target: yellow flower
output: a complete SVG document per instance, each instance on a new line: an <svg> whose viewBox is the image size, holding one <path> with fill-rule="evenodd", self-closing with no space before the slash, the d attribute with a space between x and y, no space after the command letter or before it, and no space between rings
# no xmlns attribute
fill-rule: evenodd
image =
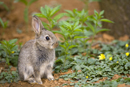
<svg viewBox="0 0 130 87"><path fill-rule="evenodd" d="M112 57L109 57L110 62L112 59Z"/></svg>
<svg viewBox="0 0 130 87"><path fill-rule="evenodd" d="M118 61L115 63L120 63Z"/></svg>
<svg viewBox="0 0 130 87"><path fill-rule="evenodd" d="M127 48L130 46L127 44L124 46Z"/></svg>
<svg viewBox="0 0 130 87"><path fill-rule="evenodd" d="M15 51L12 51L12 55L14 52Z"/></svg>
<svg viewBox="0 0 130 87"><path fill-rule="evenodd" d="M88 78L88 76L85 77Z"/></svg>
<svg viewBox="0 0 130 87"><path fill-rule="evenodd" d="M126 56L129 56L129 52L128 53L127 51Z"/></svg>
<svg viewBox="0 0 130 87"><path fill-rule="evenodd" d="M99 57L99 60L101 60L105 59L105 55L103 54L99 54L101 55L97 57Z"/></svg>

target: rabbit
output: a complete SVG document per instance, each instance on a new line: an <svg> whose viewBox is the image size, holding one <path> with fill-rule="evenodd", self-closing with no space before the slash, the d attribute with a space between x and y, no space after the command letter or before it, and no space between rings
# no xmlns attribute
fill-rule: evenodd
<svg viewBox="0 0 130 87"><path fill-rule="evenodd" d="M54 78L52 74L52 70L55 58L55 49L58 45L58 41L55 35L50 31L46 30L42 24L41 20L36 16L33 16L32 19L32 24L33 30L35 33L35 38L34 40L30 40L25 43L21 49L20 52L18 60L18 72L20 80L27 81L30 83L35 83L42 84L42 82L41 78L45 77L45 75L48 80L54 80Z"/></svg>

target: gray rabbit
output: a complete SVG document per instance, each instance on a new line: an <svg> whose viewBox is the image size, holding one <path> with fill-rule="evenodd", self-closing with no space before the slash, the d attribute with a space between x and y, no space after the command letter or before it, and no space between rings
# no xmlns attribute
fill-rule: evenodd
<svg viewBox="0 0 130 87"><path fill-rule="evenodd" d="M55 56L55 49L58 45L58 41L54 34L51 32L45 29L42 24L40 20L37 16L33 16L32 21L32 26L34 31L36 35L35 34L35 38L34 40L30 40L27 42L25 44L22 48L19 55L18 64L18 71L20 79L20 80L27 81L30 83L35 83L42 84L41 77L42 79L45 75L46 77L46 78L50 80L54 80L54 78L52 74L53 62L54 64Z"/></svg>

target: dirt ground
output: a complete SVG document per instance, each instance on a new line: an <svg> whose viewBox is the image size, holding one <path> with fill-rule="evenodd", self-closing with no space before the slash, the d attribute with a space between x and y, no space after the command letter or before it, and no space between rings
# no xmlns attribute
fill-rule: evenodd
<svg viewBox="0 0 130 87"><path fill-rule="evenodd" d="M86 5L80 0L47 0L39 0L32 4L29 9L29 25L26 24L23 17L23 12L25 8L25 5L21 3L13 3L13 0L3 0L3 1L8 6L10 10L8 13L1 5L0 8L0 17L5 21L9 21L9 25L6 29L2 29L1 25L0 28L0 41L3 40L8 40L16 38L18 39L18 42L22 42L23 44L27 41L34 38L34 32L32 31L31 22L31 17L32 13L39 12L40 12L40 7L43 6L48 5L53 7L57 5L62 5L60 12L64 12L65 9L70 10L77 8L79 10L83 10L81 9L86 8ZM8 84L10 83L0 84L0 87L49 87L62 86L62 84L66 83L69 84L70 82L62 79L54 80L55 81L50 81L46 79L42 79L43 83L43 85L34 84L30 84L26 82L23 82L19 81L18 83L14 83ZM102 34L100 38L99 36L97 39L105 42L109 42L115 39L113 38L115 37L110 36L106 34ZM93 10L96 9L99 11L100 11L100 8L98 4L99 3L93 3L89 4L89 14L93 14ZM54 78L56 79L61 75L62 75L73 72L70 69L68 72L55 74L54 72ZM126 35L127 36L121 37L119 39L124 41L129 39L130 38ZM120 84L122 85L118 85L118 87L123 87L127 86L124 84ZM47 20L43 19L40 20L47 22ZM104 78L101 80L99 81L103 81L106 79ZM20 32L18 34L18 31L22 31ZM63 86L65 87L70 87L68 86ZM28 26L28 30L27 27L27 26Z"/></svg>

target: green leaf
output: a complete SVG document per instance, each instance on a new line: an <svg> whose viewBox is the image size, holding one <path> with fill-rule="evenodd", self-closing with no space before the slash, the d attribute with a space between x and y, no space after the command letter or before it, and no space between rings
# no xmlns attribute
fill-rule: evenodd
<svg viewBox="0 0 130 87"><path fill-rule="evenodd" d="M83 25L78 25L73 29L75 30L76 29L80 29L82 26ZM82 31L82 30L81 29L81 31Z"/></svg>
<svg viewBox="0 0 130 87"><path fill-rule="evenodd" d="M126 81L130 82L130 78L125 78L125 82Z"/></svg>
<svg viewBox="0 0 130 87"><path fill-rule="evenodd" d="M78 21L74 23L74 28L78 26L79 25L79 21Z"/></svg>
<svg viewBox="0 0 130 87"><path fill-rule="evenodd" d="M4 5L2 6L8 11L9 11L9 7L8 9L7 5L4 4L4 2L0 2L0 5Z"/></svg>
<svg viewBox="0 0 130 87"><path fill-rule="evenodd" d="M71 87L72 86L76 83L70 83Z"/></svg>
<svg viewBox="0 0 130 87"><path fill-rule="evenodd" d="M104 10L100 12L99 15L102 16L104 14Z"/></svg>
<svg viewBox="0 0 130 87"><path fill-rule="evenodd" d="M69 78L64 78L64 80L69 80ZM67 85L67 84L66 83L66 85Z"/></svg>
<svg viewBox="0 0 130 87"><path fill-rule="evenodd" d="M57 21L64 16L65 16L65 13L61 13L57 15L54 17L54 20Z"/></svg>
<svg viewBox="0 0 130 87"><path fill-rule="evenodd" d="M114 23L114 22L107 19L101 19L100 21L112 23Z"/></svg>
<svg viewBox="0 0 130 87"><path fill-rule="evenodd" d="M82 69L81 68L79 65L78 65L76 65L75 68L77 71Z"/></svg>
<svg viewBox="0 0 130 87"><path fill-rule="evenodd" d="M27 24L28 22L28 8L25 8L24 11L24 19Z"/></svg>
<svg viewBox="0 0 130 87"><path fill-rule="evenodd" d="M9 44L13 44L17 42L18 39L13 39L9 41Z"/></svg>
<svg viewBox="0 0 130 87"><path fill-rule="evenodd" d="M46 15L44 15L40 13L36 13L35 15L39 17L47 18L44 16Z"/></svg>
<svg viewBox="0 0 130 87"><path fill-rule="evenodd" d="M0 17L0 22L3 28L4 28L4 23Z"/></svg>
<svg viewBox="0 0 130 87"><path fill-rule="evenodd" d="M98 13L95 9L94 12L94 13L98 18Z"/></svg>
<svg viewBox="0 0 130 87"><path fill-rule="evenodd" d="M52 31L53 33L57 33L63 35L65 35L60 31Z"/></svg>
<svg viewBox="0 0 130 87"><path fill-rule="evenodd" d="M62 33L64 33L64 35L68 35L68 32L64 27L60 26L60 30L61 28Z"/></svg>
<svg viewBox="0 0 130 87"><path fill-rule="evenodd" d="M66 49L65 45L60 45L62 48Z"/></svg>
<svg viewBox="0 0 130 87"><path fill-rule="evenodd" d="M85 12L84 8L81 12L81 16L84 16Z"/></svg>
<svg viewBox="0 0 130 87"><path fill-rule="evenodd" d="M50 17L51 17L60 10L61 5L58 6L52 9L51 14L50 12Z"/></svg>
<svg viewBox="0 0 130 87"><path fill-rule="evenodd" d="M117 87L118 85L118 84L115 80L114 82L113 80L112 85L111 87Z"/></svg>
<svg viewBox="0 0 130 87"><path fill-rule="evenodd" d="M66 14L66 16L73 17L74 16L73 12L69 10L65 10L69 15Z"/></svg>
<svg viewBox="0 0 130 87"><path fill-rule="evenodd" d="M110 29L99 29L101 30L96 30L96 34L97 33L105 31L110 31Z"/></svg>
<svg viewBox="0 0 130 87"><path fill-rule="evenodd" d="M125 65L125 66L126 71L129 67L130 69L130 62L127 62Z"/></svg>
<svg viewBox="0 0 130 87"><path fill-rule="evenodd" d="M71 24L69 22L63 21L64 26L71 27Z"/></svg>
<svg viewBox="0 0 130 87"><path fill-rule="evenodd" d="M4 4L5 3L0 1L0 5Z"/></svg>
<svg viewBox="0 0 130 87"><path fill-rule="evenodd" d="M10 59L6 58L6 62L9 66L10 65L9 60Z"/></svg>
<svg viewBox="0 0 130 87"><path fill-rule="evenodd" d="M88 58L88 62L87 60L88 64L93 64L97 61L96 60L92 58Z"/></svg>
<svg viewBox="0 0 130 87"><path fill-rule="evenodd" d="M42 14L43 17L46 18L47 18L47 16L46 9L42 7L41 6L40 10Z"/></svg>
<svg viewBox="0 0 130 87"><path fill-rule="evenodd" d="M47 23L43 22L42 23L45 29L50 30L48 26L49 26Z"/></svg>
<svg viewBox="0 0 130 87"><path fill-rule="evenodd" d="M50 9L52 8L50 8L46 5L45 5L46 17L50 17Z"/></svg>
<svg viewBox="0 0 130 87"><path fill-rule="evenodd" d="M91 26L93 25L88 22L86 22L87 26L94 32L95 32L95 30L93 26Z"/></svg>
<svg viewBox="0 0 130 87"><path fill-rule="evenodd" d="M78 46L76 45L71 45L71 47L70 45L68 49L71 49Z"/></svg>
<svg viewBox="0 0 130 87"><path fill-rule="evenodd" d="M76 29L73 31L77 31L82 32L82 30L80 29Z"/></svg>
<svg viewBox="0 0 130 87"><path fill-rule="evenodd" d="M58 59L54 62L57 64L63 64L63 63L62 59Z"/></svg>
<svg viewBox="0 0 130 87"><path fill-rule="evenodd" d="M87 36L75 36L74 39L83 38L87 38Z"/></svg>
<svg viewBox="0 0 130 87"><path fill-rule="evenodd" d="M30 6L30 5L36 1L38 0L30 0L28 5Z"/></svg>
<svg viewBox="0 0 130 87"><path fill-rule="evenodd" d="M16 71L12 71L12 74L17 74Z"/></svg>
<svg viewBox="0 0 130 87"><path fill-rule="evenodd" d="M27 6L28 4L27 0L19 0L19 2L21 2Z"/></svg>

